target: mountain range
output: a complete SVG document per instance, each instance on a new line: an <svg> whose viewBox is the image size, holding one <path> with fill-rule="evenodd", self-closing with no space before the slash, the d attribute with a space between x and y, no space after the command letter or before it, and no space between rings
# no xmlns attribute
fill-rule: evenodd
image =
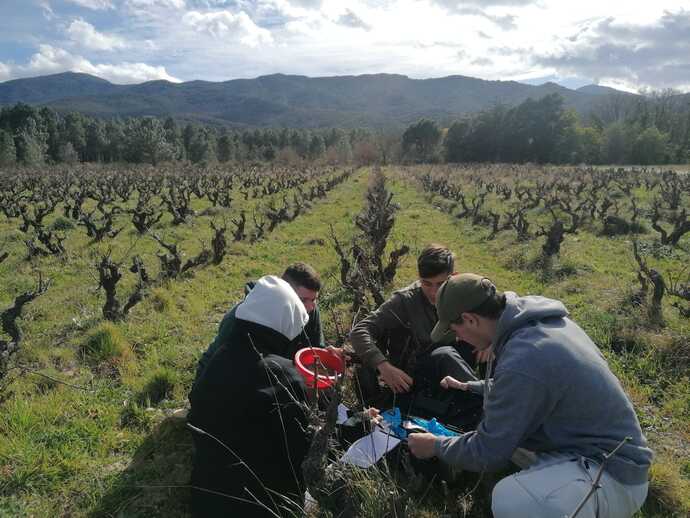
<svg viewBox="0 0 690 518"><path fill-rule="evenodd" d="M248 79L238 79L221 82L195 81L176 83L160 80L128 85L119 85L88 74L68 72L58 74L11 80L0 83L0 106L22 102L34 105L47 105L61 112L76 111L99 117L156 116L238 127L402 127L426 116L445 124L464 114L473 113L500 103L510 106L516 105L529 98L537 99L554 92L562 95L566 106L586 117L606 95L634 95L598 85L589 85L573 90L551 82L538 85L530 85L512 81L490 81L460 75L429 79L412 79L404 75L382 74L351 76L317 77L277 74Z"/></svg>

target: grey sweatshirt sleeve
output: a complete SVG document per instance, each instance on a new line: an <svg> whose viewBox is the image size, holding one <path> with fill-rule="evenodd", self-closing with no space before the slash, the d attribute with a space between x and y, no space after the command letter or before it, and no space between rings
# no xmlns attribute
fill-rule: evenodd
<svg viewBox="0 0 690 518"><path fill-rule="evenodd" d="M459 437L449 437L437 438L435 449L436 456L447 463L469 471L497 471L507 464L516 448L539 427L543 420L551 411L555 402L544 384L524 374L510 371L496 371L493 386L489 394L484 417L476 431L465 434Z"/></svg>
<svg viewBox="0 0 690 518"><path fill-rule="evenodd" d="M364 365L374 368L387 359L385 355L376 344L381 340L387 331L403 326L406 319L402 296L395 292L391 298L382 304L378 309L356 324L350 335L351 343L357 355L361 358Z"/></svg>
<svg viewBox="0 0 690 518"><path fill-rule="evenodd" d="M469 392L479 395L483 395L485 390L485 380L477 380L475 381L471 380L466 382L468 386Z"/></svg>

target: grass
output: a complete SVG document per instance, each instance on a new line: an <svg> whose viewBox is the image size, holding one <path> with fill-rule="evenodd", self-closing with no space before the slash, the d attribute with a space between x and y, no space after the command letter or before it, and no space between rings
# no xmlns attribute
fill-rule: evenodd
<svg viewBox="0 0 690 518"><path fill-rule="evenodd" d="M349 218L359 210L366 182L360 173L289 225L281 224L265 240L252 245L243 242L230 244L228 254L220 266L209 266L153 289L151 296L134 308L125 322L103 323L100 311L105 297L96 289L94 262L109 247L115 260L126 260L132 252L141 255L153 275L157 275L156 244L148 237L141 238L128 228L108 243L91 243L81 227L67 232L67 258L46 257L32 263L26 262L21 233L15 233L16 223L0 218L0 233L15 236L9 243L10 258L0 265L0 275L4 288L0 294L0 307L8 306L16 294L32 287L37 270L53 280L50 291L27 306L21 324L26 337L16 362L54 374L61 380L90 389L84 392L59 384L47 388L39 376L13 374L11 391L0 416L0 434L13 440L0 442L0 472L9 476L0 477L0 512L17 515L130 516L187 516L187 500L185 491L137 487L188 484L191 461L191 441L183 423L169 416L174 409L185 405L198 357L212 339L222 315L242 296L244 283L267 273L280 274L289 263L299 260L312 262L327 279L335 273L335 254L321 239L327 235L330 222L341 236L350 233ZM165 216L157 231L180 240L180 247L190 256L199 252L201 240L211 240L210 217L200 216L186 224L173 228ZM133 288L134 278L125 273L117 294L122 298ZM211 204L200 202L195 208L202 210Z"/></svg>
<svg viewBox="0 0 690 518"><path fill-rule="evenodd" d="M131 348L122 335L121 331L112 322L103 322L88 333L82 345L80 350L85 359L90 363L95 364L100 364L103 362L123 363L131 360L132 356Z"/></svg>
<svg viewBox="0 0 690 518"><path fill-rule="evenodd" d="M192 446L183 422L171 416L174 409L184 407L198 358L213 337L222 316L242 296L244 283L267 273L279 274L291 262L302 260L314 265L323 276L322 313L328 342L336 340L336 316L340 329L350 327L346 301L338 287L339 266L328 237L330 224L343 241L353 232L353 219L361 208L368 179L363 169L290 224L282 224L258 244L232 243L221 265L205 267L159 286L121 322L115 324L102 322L103 293L97 289L94 263L107 249L127 266L133 252L141 255L153 276L158 273L155 241L136 235L130 223L116 239L93 244L82 227L70 228L54 213L46 221L64 229L67 257L27 260L17 222L0 217L0 241L11 256L0 265L0 308L10 305L15 295L34 286L38 270L54 281L49 291L27 306L21 324L26 339L15 361L84 390L16 370L10 372L11 381L0 411L0 516L188 516L188 491L177 487L189 482ZM458 255L458 270L482 272L502 287L524 294L542 294L563 300L573 316L598 343L636 405L641 422L657 456L652 472L652 495L641 516L683 516L690 512L690 386L688 368L688 322L664 301L665 328L648 327L643 312L625 303L636 283L629 236L604 237L594 229L566 236L555 268L562 273L547 277L529 265L539 253L541 239L519 244L508 230L487 241L488 232L433 207L445 201L424 195L404 170L387 170L400 211L388 246L411 245L390 290L404 286L416 278L415 256L423 246L432 241L448 244ZM446 491L439 483L401 503L410 516L438 517L447 512L477 516L488 512L489 479L471 495L460 498L477 480L471 477ZM210 220L232 215L236 209L210 209L210 203L196 200L193 207L201 214L182 226L173 227L167 214L155 229L168 240L176 239L190 258L211 238ZM386 508L379 495L393 488L387 478L356 472L354 488L367 516L382 516ZM679 269L687 260L688 236L677 250L647 255L650 266L665 271ZM121 300L134 288L135 276L126 271L118 291ZM642 238L654 251L652 234ZM236 195L238 207L245 202Z"/></svg>

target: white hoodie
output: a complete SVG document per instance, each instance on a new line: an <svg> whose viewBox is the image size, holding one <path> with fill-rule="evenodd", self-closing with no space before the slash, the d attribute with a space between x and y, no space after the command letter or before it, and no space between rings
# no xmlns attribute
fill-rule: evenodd
<svg viewBox="0 0 690 518"><path fill-rule="evenodd" d="M290 285L279 277L269 275L259 279L244 300L238 307L236 313L237 318L262 325L272 329L292 340L301 333L309 318L308 314L302 302Z"/></svg>

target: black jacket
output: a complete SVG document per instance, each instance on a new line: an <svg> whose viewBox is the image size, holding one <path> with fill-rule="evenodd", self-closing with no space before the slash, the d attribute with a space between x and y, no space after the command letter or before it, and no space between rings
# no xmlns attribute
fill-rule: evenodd
<svg viewBox="0 0 690 518"><path fill-rule="evenodd" d="M303 492L300 467L309 447L306 416L300 403L306 399L304 382L289 359L290 341L283 335L267 327L238 319L227 346L222 346L213 357L207 368L190 393L191 410L189 416L189 423L221 440L233 453L204 434L194 432L195 454L191 485L202 489L193 489L192 508L195 517L239 517L272 516L262 505L266 505L279 515L290 514L283 508L286 497L301 505ZM203 489L227 495L231 498L210 493Z"/></svg>
<svg viewBox="0 0 690 518"><path fill-rule="evenodd" d="M200 378L204 370L217 350L224 344L227 344L233 331L236 320L235 314L240 303L234 306L226 313L221 321L217 335L200 358L197 367L195 381ZM304 347L310 346L326 348L322 327L319 308L317 305L309 314L309 320L305 326L303 332L292 341L291 348L291 354ZM252 281L245 284L245 297L252 290L256 283Z"/></svg>

